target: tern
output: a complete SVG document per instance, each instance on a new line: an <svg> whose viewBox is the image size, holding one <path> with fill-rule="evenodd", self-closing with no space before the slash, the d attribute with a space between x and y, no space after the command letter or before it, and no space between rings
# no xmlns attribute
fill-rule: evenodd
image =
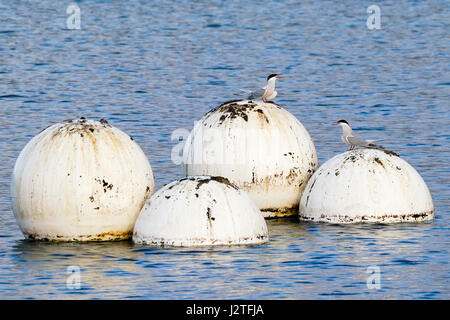
<svg viewBox="0 0 450 320"><path fill-rule="evenodd" d="M245 97L246 95L249 100L259 99L261 99L265 102L270 99L274 99L277 95L277 91L275 89L275 85L276 79L280 79L279 74L270 74L267 78L267 85L261 88L254 91L251 91L241 90L246 92Z"/></svg>
<svg viewBox="0 0 450 320"><path fill-rule="evenodd" d="M341 126L343 130L343 134L341 138L343 142L350 146L350 150L352 150L357 146L373 148L381 148L383 147L372 144L374 142L378 140L362 140L354 135L352 129L346 120L340 120L336 122L335 121L334 125L339 125Z"/></svg>

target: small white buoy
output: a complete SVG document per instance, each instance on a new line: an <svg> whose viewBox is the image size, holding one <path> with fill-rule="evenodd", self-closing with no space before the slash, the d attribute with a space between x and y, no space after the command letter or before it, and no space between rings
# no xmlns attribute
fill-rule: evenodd
<svg viewBox="0 0 450 320"><path fill-rule="evenodd" d="M133 242L159 246L167 245L172 246L232 245L237 244L259 244L268 241L268 230L264 219L256 205L246 193L223 177L198 176L186 178L172 182L156 192L146 203L136 222L133 234Z"/></svg>
<svg viewBox="0 0 450 320"><path fill-rule="evenodd" d="M18 157L13 172L11 190L13 209L17 221L26 238L67 241L94 241L126 239L132 237L132 230L137 217L146 200L154 191L154 178L149 161L139 146L125 133L109 124L106 120L95 121L82 118L78 120L68 120L49 127L29 141Z"/></svg>
<svg viewBox="0 0 450 320"><path fill-rule="evenodd" d="M222 176L227 178L233 183L245 190L256 203L265 217L275 217L297 215L298 211L299 200L308 180L318 167L318 162L314 143L305 128L292 114L273 102L251 101L229 101L210 111L197 123L187 139L183 152L184 172L185 176L198 175Z"/></svg>
<svg viewBox="0 0 450 320"><path fill-rule="evenodd" d="M434 219L434 207L430 193L424 181L414 168L393 152L375 149L358 149L340 154L325 162L313 175L307 185L300 202L300 219L305 220L338 223L373 222L389 223L398 222L418 222Z"/></svg>

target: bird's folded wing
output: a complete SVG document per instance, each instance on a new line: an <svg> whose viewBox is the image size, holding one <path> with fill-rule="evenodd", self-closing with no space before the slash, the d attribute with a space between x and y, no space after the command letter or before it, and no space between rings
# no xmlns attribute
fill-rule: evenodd
<svg viewBox="0 0 450 320"><path fill-rule="evenodd" d="M263 96L265 92L265 89L258 89L256 90L252 92L251 91L251 96L254 98L259 98Z"/></svg>
<svg viewBox="0 0 450 320"><path fill-rule="evenodd" d="M349 136L348 135L347 140L351 145L358 146L367 146L369 143L366 141L362 140L357 137L353 136Z"/></svg>

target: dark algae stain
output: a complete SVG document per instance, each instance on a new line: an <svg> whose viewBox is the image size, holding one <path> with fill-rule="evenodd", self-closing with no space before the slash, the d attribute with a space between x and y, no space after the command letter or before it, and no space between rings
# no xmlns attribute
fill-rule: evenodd
<svg viewBox="0 0 450 320"><path fill-rule="evenodd" d="M305 207L307 207L309 200L311 192L312 191L315 184L317 180L317 177L312 183L309 189L306 202L305 205Z"/></svg>
<svg viewBox="0 0 450 320"><path fill-rule="evenodd" d="M214 108L205 114L205 116L209 116L211 114L215 112L224 106L226 106L228 104L238 104L236 103L242 101L240 100L229 100L231 101L227 101L218 106L219 107Z"/></svg>
<svg viewBox="0 0 450 320"><path fill-rule="evenodd" d="M233 119L240 118L247 122L249 118L249 113L254 112L264 119L269 124L269 120L263 110L264 109L259 108L257 104L251 101L242 104L242 100L230 100L209 111L209 112L205 114L205 119L212 114L217 112L221 114L219 118L219 125L221 125L225 120L229 119ZM274 105L278 106L276 103L270 102Z"/></svg>
<svg viewBox="0 0 450 320"><path fill-rule="evenodd" d="M384 165L382 161L377 157L376 158L375 156L374 161L380 165L384 168Z"/></svg>
<svg viewBox="0 0 450 320"><path fill-rule="evenodd" d="M384 149L378 149L389 155L393 156L400 157L398 154L392 151Z"/></svg>
<svg viewBox="0 0 450 320"><path fill-rule="evenodd" d="M207 213L206 213L208 220L210 220L214 221L215 220L214 216L213 218L211 214L211 210L208 206L207 211Z"/></svg>
<svg viewBox="0 0 450 320"><path fill-rule="evenodd" d="M110 126L107 120L106 120L102 118L102 119L99 120L100 123L106 126Z"/></svg>
<svg viewBox="0 0 450 320"><path fill-rule="evenodd" d="M248 120L248 116L247 112L252 109L257 105L252 103L245 104L229 103L230 104L223 105L219 107L218 112L222 113L222 114L219 120L219 124L222 124L226 119L230 119L241 118L245 121L247 122Z"/></svg>
<svg viewBox="0 0 450 320"><path fill-rule="evenodd" d="M214 219L216 218L213 218L211 213L211 209L208 207L206 212L207 220L207 230L208 228L210 232L210 236L212 236L212 221L216 220Z"/></svg>
<svg viewBox="0 0 450 320"><path fill-rule="evenodd" d="M113 184L109 183L103 179L97 178L94 180L101 184L103 188L105 193L108 191L106 190L112 190L113 186Z"/></svg>
<svg viewBox="0 0 450 320"><path fill-rule="evenodd" d="M99 130L103 128L111 128L111 125L104 119L100 119L99 121L95 120L87 120L84 116L79 119L71 119L63 120L61 125L58 129L53 135L56 136L60 134L66 134L64 133L75 134L79 134L81 138L88 137L90 133L94 133L95 129Z"/></svg>
<svg viewBox="0 0 450 320"><path fill-rule="evenodd" d="M228 180L227 178L219 176L210 176L212 177L201 178L203 179L198 179L197 182L196 190L198 190L202 185L210 182L213 181L224 184L237 190L239 190L239 188ZM195 180L195 178L191 178L193 180ZM189 179L190 178L185 178L185 179Z"/></svg>
<svg viewBox="0 0 450 320"><path fill-rule="evenodd" d="M373 149L381 151L388 155L392 156L401 157L398 154L393 151L389 150L386 149L380 146L375 146L373 147L368 147L368 149Z"/></svg>
<svg viewBox="0 0 450 320"><path fill-rule="evenodd" d="M268 118L262 109L259 108L255 110L267 123L269 123L269 119Z"/></svg>
<svg viewBox="0 0 450 320"><path fill-rule="evenodd" d="M284 219L289 219L291 218L296 219L298 216L298 212L299 208L298 204L296 205L291 207L273 208L265 208L260 211L265 212L271 213L271 215L266 217L264 218L268 220L271 219L277 219L282 217Z"/></svg>

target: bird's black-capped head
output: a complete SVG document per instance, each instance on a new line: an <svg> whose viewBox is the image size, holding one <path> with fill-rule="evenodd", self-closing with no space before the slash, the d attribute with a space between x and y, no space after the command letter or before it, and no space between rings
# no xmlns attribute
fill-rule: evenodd
<svg viewBox="0 0 450 320"><path fill-rule="evenodd" d="M345 124L349 125L347 121L345 120L338 120L340 121L336 121L334 124L334 125Z"/></svg>
<svg viewBox="0 0 450 320"><path fill-rule="evenodd" d="M279 77L280 79L279 74L271 74L267 77L267 81L268 81L273 78L279 79Z"/></svg>

